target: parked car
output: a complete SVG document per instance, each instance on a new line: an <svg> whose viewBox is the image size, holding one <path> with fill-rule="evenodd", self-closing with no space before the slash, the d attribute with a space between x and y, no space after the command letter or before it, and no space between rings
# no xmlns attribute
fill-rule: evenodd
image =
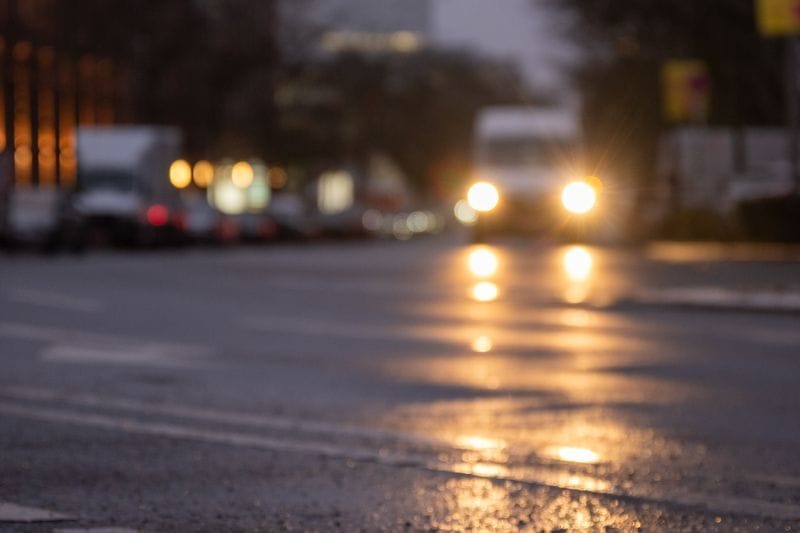
<svg viewBox="0 0 800 533"><path fill-rule="evenodd" d="M186 218L185 232L188 240L195 243L214 244L226 244L236 242L240 237L240 230L239 225L233 217L222 213L211 206L204 197L184 199Z"/></svg>

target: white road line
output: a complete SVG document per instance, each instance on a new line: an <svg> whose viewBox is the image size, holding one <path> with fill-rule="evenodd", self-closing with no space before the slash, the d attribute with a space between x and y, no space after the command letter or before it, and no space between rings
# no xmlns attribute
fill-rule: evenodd
<svg viewBox="0 0 800 533"><path fill-rule="evenodd" d="M61 408L57 409L38 408L0 401L0 414L48 422L72 424L144 435L283 452L319 455L332 458L376 463L387 466L411 467L454 475L463 475L565 489L578 492L641 500L662 504L676 504L705 509L715 512L764 516L789 520L800 520L800 506L766 501L754 498L679 492L650 493L646 486L642 494L618 492L605 481L587 476L576 482L569 473L540 468L523 468L515 470L513 466L494 464L469 465L444 463L435 456L399 453L380 448L375 449L348 445L342 446L316 441L273 438L243 433L203 429L176 424L147 422L128 418L86 413Z"/></svg>
<svg viewBox="0 0 800 533"><path fill-rule="evenodd" d="M104 346L85 346L66 344L56 344L46 348L40 352L42 360L50 362L85 363L103 363L107 364L164 367L197 367L197 361L159 346L118 347Z"/></svg>
<svg viewBox="0 0 800 533"><path fill-rule="evenodd" d="M702 306L724 309L732 308L759 311L800 311L800 291L768 291L762 290L746 291L732 290L721 287L683 287L654 290L640 291L631 299L635 302L654 304Z"/></svg>
<svg viewBox="0 0 800 533"><path fill-rule="evenodd" d="M25 401L50 401L82 407L116 409L140 414L178 417L228 425L237 425L246 427L298 432L343 437L402 442L418 446L435 447L450 446L446 441L402 432L397 432L325 422L277 416L259 415L209 408L191 407L167 403L157 404L135 400L82 394L62 394L44 389L24 387L7 387L0 391L0 396Z"/></svg>
<svg viewBox="0 0 800 533"><path fill-rule="evenodd" d="M267 286L290 290L303 290L317 292L336 292L359 293L386 294L409 291L422 293L415 284L406 282L394 282L363 280L358 281L346 280L338 280L322 281L291 277L277 278L273 277L263 281L262 284Z"/></svg>
<svg viewBox="0 0 800 533"><path fill-rule="evenodd" d="M278 332L331 337L340 337L363 340L401 340L426 339L433 340L442 336L435 333L443 328L433 331L422 331L417 328L402 328L394 326L366 325L354 325L347 323L334 321L275 316L260 316L251 318L245 320L244 325L252 329L269 332Z"/></svg>
<svg viewBox="0 0 800 533"><path fill-rule="evenodd" d="M62 521L73 520L73 518L67 515L44 509L23 506L8 502L0 502L0 523L7 522L23 523L46 522Z"/></svg>
<svg viewBox="0 0 800 533"><path fill-rule="evenodd" d="M0 412L8 415L52 422L66 423L121 431L138 434L198 441L203 442L294 453L307 453L337 458L377 462L385 464L425 464L419 459L411 456L387 455L375 450L348 445L343 447L328 443L267 437L244 433L203 429L175 424L148 422L122 417L87 413L62 409L51 409L30 407L12 403L0 401Z"/></svg>
<svg viewBox="0 0 800 533"><path fill-rule="evenodd" d="M143 533L136 529L132 529L125 527L92 527L88 528L80 528L54 529L52 533Z"/></svg>
<svg viewBox="0 0 800 533"><path fill-rule="evenodd" d="M203 359L213 355L214 351L210 346L169 342L144 341L128 337L79 331L32 324L12 322L0 322L0 338L11 338L48 344L38 354L46 361L61 362L123 364L130 365L180 367L197 366Z"/></svg>
<svg viewBox="0 0 800 533"><path fill-rule="evenodd" d="M19 303L52 308L59 310L93 313L99 312L105 309L105 305L99 300L83 297L61 294L54 292L35 289L14 289L7 292L7 300Z"/></svg>

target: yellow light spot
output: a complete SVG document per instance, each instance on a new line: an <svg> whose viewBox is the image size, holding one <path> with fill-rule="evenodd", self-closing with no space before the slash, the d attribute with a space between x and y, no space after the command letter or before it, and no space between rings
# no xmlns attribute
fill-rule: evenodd
<svg viewBox="0 0 800 533"><path fill-rule="evenodd" d="M470 450L480 451L487 450L503 450L506 446L506 442L500 439L496 439L470 435L465 435L457 438L455 442L458 447Z"/></svg>
<svg viewBox="0 0 800 533"><path fill-rule="evenodd" d="M252 183L254 179L254 173L253 168L247 161L240 161L234 165L231 171L231 182L237 187L243 189L248 188Z"/></svg>
<svg viewBox="0 0 800 533"><path fill-rule="evenodd" d="M474 339L471 344L472 350L478 353L485 353L491 351L493 347L493 343L491 339L487 336L479 336Z"/></svg>
<svg viewBox="0 0 800 533"><path fill-rule="evenodd" d="M594 188L590 184L585 181L576 181L570 183L564 187L561 197L563 206L570 212L576 214L585 214L592 210L597 200L597 194Z"/></svg>
<svg viewBox="0 0 800 533"><path fill-rule="evenodd" d="M591 274L593 263L593 259L591 253L584 247L578 246L574 246L569 248L563 257L563 267L567 276L571 281L578 282L582 282L587 280Z"/></svg>
<svg viewBox="0 0 800 533"><path fill-rule="evenodd" d="M508 475L509 470L505 465L485 462L480 462L478 463L460 463L453 466L453 471L461 473L468 474L480 477L491 478L500 477Z"/></svg>
<svg viewBox="0 0 800 533"><path fill-rule="evenodd" d="M490 183L486 182L478 182L471 186L467 194L467 200L470 206L475 210L481 212L487 212L492 210L499 204L499 193L496 187Z"/></svg>
<svg viewBox="0 0 800 533"><path fill-rule="evenodd" d="M190 164L184 160L177 160L171 164L169 171L169 178L172 185L178 189L184 189L190 185L192 178L192 172Z"/></svg>
<svg viewBox="0 0 800 533"><path fill-rule="evenodd" d="M547 454L561 461L574 463L587 464L594 464L598 462L600 458L599 454L589 449L577 447L556 447L548 450Z"/></svg>
<svg viewBox="0 0 800 533"><path fill-rule="evenodd" d="M194 165L193 174L194 184L201 188L207 188L212 184L214 177L214 167L209 161L199 161Z"/></svg>
<svg viewBox="0 0 800 533"><path fill-rule="evenodd" d="M491 277L497 272L498 266L498 259L496 254L492 250L482 247L472 251L469 255L468 260L468 266L471 273L478 277Z"/></svg>
<svg viewBox="0 0 800 533"><path fill-rule="evenodd" d="M486 281L477 283L473 287L471 293L473 299L480 302L490 302L496 300L498 297L499 292L498 288L494 283Z"/></svg>

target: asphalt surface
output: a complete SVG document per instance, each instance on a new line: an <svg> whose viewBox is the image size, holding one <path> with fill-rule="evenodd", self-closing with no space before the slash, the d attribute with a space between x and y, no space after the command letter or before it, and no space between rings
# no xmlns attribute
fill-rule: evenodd
<svg viewBox="0 0 800 533"><path fill-rule="evenodd" d="M452 235L401 242L343 242L249 248L135 252L93 252L81 257L1 256L0 267L0 531L148 531L152 532L313 530L372 531L794 531L800 528L800 314L790 303L800 285L800 263L797 253L783 249L664 246L636 250L571 247L515 239L477 248ZM762 296L756 313L745 305L708 305L717 290ZM767 293L789 304L771 309Z"/></svg>

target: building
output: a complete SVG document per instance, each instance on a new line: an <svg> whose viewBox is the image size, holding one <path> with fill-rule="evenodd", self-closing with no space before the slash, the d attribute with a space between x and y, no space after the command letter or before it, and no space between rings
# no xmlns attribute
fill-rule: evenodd
<svg viewBox="0 0 800 533"><path fill-rule="evenodd" d="M112 60L93 54L92 50L79 48L70 32L72 0L0 0L0 91L0 183L11 183L16 187L72 186L76 178L77 164L75 153L74 130L78 124L107 124L115 121L121 93L119 86L120 73Z"/></svg>

